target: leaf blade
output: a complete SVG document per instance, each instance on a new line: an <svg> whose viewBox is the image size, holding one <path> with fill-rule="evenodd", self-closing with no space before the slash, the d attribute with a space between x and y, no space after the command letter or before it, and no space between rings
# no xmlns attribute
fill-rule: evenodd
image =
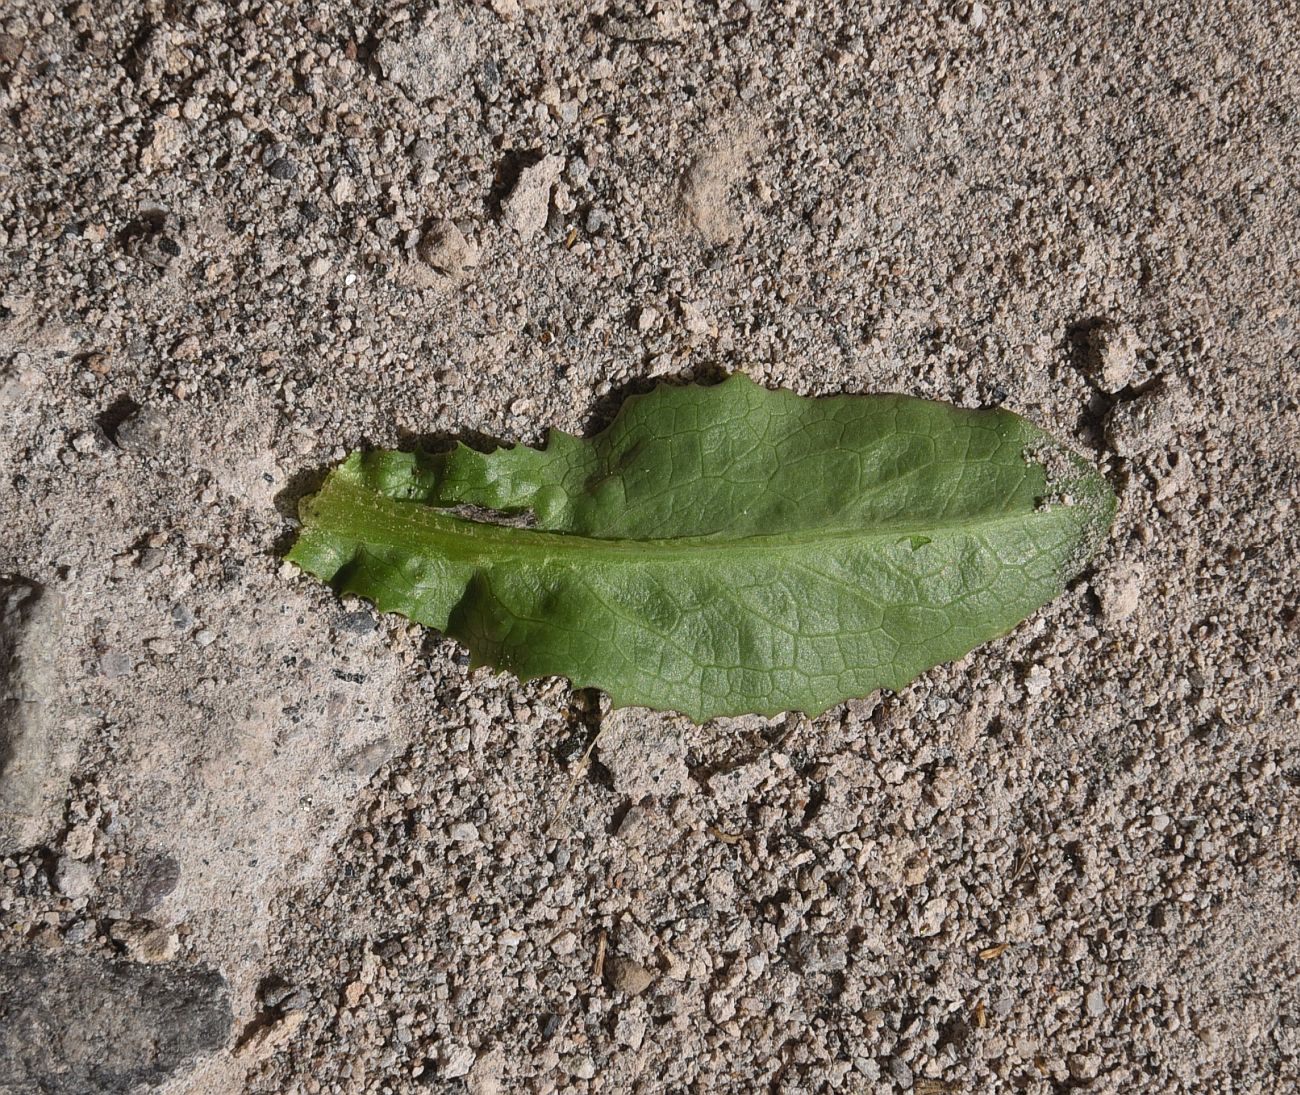
<svg viewBox="0 0 1300 1095"><path fill-rule="evenodd" d="M476 664L491 664L526 677L563 675L577 685L605 688L615 702L680 710L694 718L798 709L814 714L850 696L905 684L919 673L1006 631L1059 592L1107 529L1115 501L1103 479L1032 425L1006 411L973 412L901 397L840 397L812 400L734 380L713 388L662 389L627 402L607 431L586 442L554 432L546 449L458 450L439 457L384 453L351 456L304 507L304 532L288 557L326 581L458 638L469 646ZM454 504L532 511L537 528L516 528L466 519L445 510ZM1041 504L1053 489L1073 492L1074 504ZM1059 464L1049 477L1048 461L1029 457L1037 449ZM846 490L844 466L858 468ZM776 421L783 440L769 440ZM779 461L765 478L761 464Z"/></svg>

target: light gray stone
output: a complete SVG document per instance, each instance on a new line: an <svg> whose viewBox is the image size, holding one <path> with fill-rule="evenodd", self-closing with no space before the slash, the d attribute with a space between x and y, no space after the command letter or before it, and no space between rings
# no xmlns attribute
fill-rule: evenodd
<svg viewBox="0 0 1300 1095"><path fill-rule="evenodd" d="M60 815L59 805L76 756L77 735L61 725L57 700L62 692L56 654L63 623L63 598L24 578L0 578L0 854L48 840Z"/></svg>

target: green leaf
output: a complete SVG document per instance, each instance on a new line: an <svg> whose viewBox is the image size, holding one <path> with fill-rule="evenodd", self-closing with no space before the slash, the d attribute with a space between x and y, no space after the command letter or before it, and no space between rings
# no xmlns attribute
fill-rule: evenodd
<svg viewBox="0 0 1300 1095"><path fill-rule="evenodd" d="M1105 537L1116 507L1113 492L1097 472L1034 425L1006 410L969 410L901 396L802 397L785 390L764 390L739 374L717 386L666 387L626 400L611 426L588 441L553 430L544 449L506 448L485 454L460 446L445 454L353 453L301 507L303 530L288 558L329 583L454 637L469 647L475 664L508 669L522 678L556 675L607 691L614 703L678 710L694 718L798 709L811 714L882 687L899 689L924 670L1006 632L1059 593Z"/></svg>

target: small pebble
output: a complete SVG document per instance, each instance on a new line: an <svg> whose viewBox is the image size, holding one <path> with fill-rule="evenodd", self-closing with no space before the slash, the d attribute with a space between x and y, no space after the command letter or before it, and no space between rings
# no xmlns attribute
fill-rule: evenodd
<svg viewBox="0 0 1300 1095"><path fill-rule="evenodd" d="M298 167L292 160L286 157L281 157L271 162L267 167L268 174L277 181L291 181L298 175Z"/></svg>

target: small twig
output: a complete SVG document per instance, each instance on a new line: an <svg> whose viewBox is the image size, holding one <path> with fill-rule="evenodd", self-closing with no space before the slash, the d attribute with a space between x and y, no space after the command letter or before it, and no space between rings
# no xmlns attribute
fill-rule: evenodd
<svg viewBox="0 0 1300 1095"><path fill-rule="evenodd" d="M561 801L542 832L546 835L550 835L552 829L571 800L577 785L587 770L590 758L604 730L605 725L603 721L575 768Z"/></svg>

